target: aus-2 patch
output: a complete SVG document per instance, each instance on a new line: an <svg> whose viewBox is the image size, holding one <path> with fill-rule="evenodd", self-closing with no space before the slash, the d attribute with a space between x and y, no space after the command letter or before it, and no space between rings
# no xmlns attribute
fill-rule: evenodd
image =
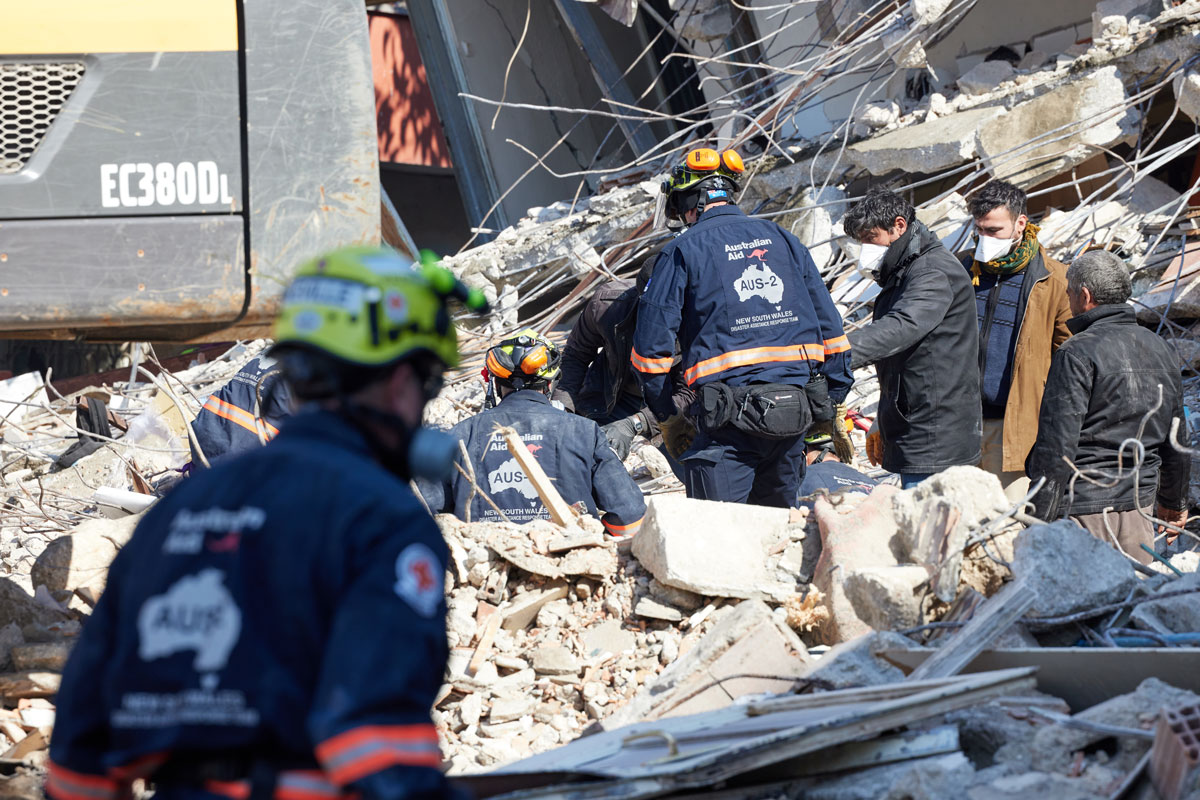
<svg viewBox="0 0 1200 800"><path fill-rule="evenodd" d="M428 618L435 614L443 597L443 570L438 560L430 548L423 544L416 543L410 545L403 550L396 561L396 582L394 589L397 595L411 606L419 615Z"/></svg>

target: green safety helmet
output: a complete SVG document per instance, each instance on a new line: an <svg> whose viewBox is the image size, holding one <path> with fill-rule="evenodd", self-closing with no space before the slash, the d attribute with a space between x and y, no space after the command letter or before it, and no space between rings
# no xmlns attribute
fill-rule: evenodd
<svg viewBox="0 0 1200 800"><path fill-rule="evenodd" d="M488 350L485 361L488 373L497 380L518 388L540 388L553 382L561 373L561 350L547 338L534 329L525 329L502 341Z"/></svg>
<svg viewBox="0 0 1200 800"><path fill-rule="evenodd" d="M285 292L274 333L278 350L295 349L317 350L353 367L385 367L419 354L430 354L448 367L457 366L459 358L456 333L447 304L448 297L458 297L470 310L487 311L487 303L480 291L468 289L428 251L423 251L420 263L391 250L368 246L351 246L331 252L303 263Z"/></svg>

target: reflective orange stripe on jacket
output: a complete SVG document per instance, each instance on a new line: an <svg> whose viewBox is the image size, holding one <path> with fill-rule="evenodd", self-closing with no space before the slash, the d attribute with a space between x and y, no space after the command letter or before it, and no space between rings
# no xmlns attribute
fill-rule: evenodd
<svg viewBox="0 0 1200 800"><path fill-rule="evenodd" d="M404 726L363 726L346 731L322 742L316 749L317 757L334 783L343 786L372 773L394 766L414 766L440 768L442 761L436 728L430 723Z"/></svg>
<svg viewBox="0 0 1200 800"><path fill-rule="evenodd" d="M250 412L235 405L222 400L215 395L208 397L203 409L229 421L257 435L258 431L257 423L258 419ZM273 438L279 432L277 428L264 420L261 420L267 439Z"/></svg>
<svg viewBox="0 0 1200 800"><path fill-rule="evenodd" d="M277 779L274 794L275 800L332 800L349 796L332 783L322 772L315 770L290 770L280 773ZM251 790L250 782L245 780L237 781L207 781L204 787L209 792L234 800L247 800Z"/></svg>
<svg viewBox="0 0 1200 800"><path fill-rule="evenodd" d="M701 361L685 371L684 376L688 386L698 380L730 369L762 363L807 360L823 362L825 357L825 347L821 344L804 344L780 347L762 347L735 351Z"/></svg>
<svg viewBox="0 0 1200 800"><path fill-rule="evenodd" d="M659 374L669 373L673 364L673 359L672 357L653 359L642 357L634 349L631 354L631 362L637 370L644 373Z"/></svg>
<svg viewBox="0 0 1200 800"><path fill-rule="evenodd" d="M45 786L45 793L55 800L115 800L121 793L121 782L108 776L78 773L51 762L47 763L48 773Z"/></svg>
<svg viewBox="0 0 1200 800"><path fill-rule="evenodd" d="M602 524L611 535L624 537L631 536L636 533L640 528L645 517L623 526L610 523L602 520Z"/></svg>
<svg viewBox="0 0 1200 800"><path fill-rule="evenodd" d="M848 352L851 348L847 336L843 335L832 339L828 339L824 341L824 353L826 356L844 352Z"/></svg>

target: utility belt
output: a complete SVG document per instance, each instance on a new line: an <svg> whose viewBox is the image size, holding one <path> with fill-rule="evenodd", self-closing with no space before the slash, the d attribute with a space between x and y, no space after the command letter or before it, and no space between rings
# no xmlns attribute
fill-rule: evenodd
<svg viewBox="0 0 1200 800"><path fill-rule="evenodd" d="M214 758L192 761L179 760L167 763L154 772L150 779L155 784L161 786L170 784L195 786L213 794L233 800L345 800L356 795L344 792L329 780L323 771L313 768L287 769L265 760L231 756L226 758Z"/></svg>
<svg viewBox="0 0 1200 800"><path fill-rule="evenodd" d="M790 438L803 435L816 422L828 422L834 418L834 407L828 393L828 386L824 376L816 375L803 386L772 383L765 383L734 387L721 382L709 382L700 388L697 402L701 427L709 433L729 427L739 431L770 439Z"/></svg>

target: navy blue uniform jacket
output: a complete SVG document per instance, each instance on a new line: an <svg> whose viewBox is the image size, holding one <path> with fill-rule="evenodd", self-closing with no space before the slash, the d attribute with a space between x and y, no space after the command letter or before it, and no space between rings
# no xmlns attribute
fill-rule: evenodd
<svg viewBox="0 0 1200 800"><path fill-rule="evenodd" d="M639 528L646 509L642 493L611 448L606 437L595 422L554 407L543 393L527 390L510 393L499 404L459 423L450 432L464 443L470 458L470 466L461 464L512 522L523 523L549 518L549 513L514 457L510 455L503 437L494 431L499 426L514 427L567 504L582 503L591 515L599 517L609 532L615 535L632 535ZM471 521L501 521L498 513L477 493L473 494L470 482L456 470L445 484L419 483L423 495L433 513L452 513L465 520L469 509Z"/></svg>
<svg viewBox="0 0 1200 800"><path fill-rule="evenodd" d="M275 367L274 359L258 357L247 363L223 386L209 397L192 424L194 434L204 454L210 463L218 458L258 447L262 444L259 433L268 441L276 436L283 420L291 414L292 401L289 387ZM263 402L256 418L257 394L261 384ZM195 463L203 463L194 457Z"/></svg>
<svg viewBox="0 0 1200 800"><path fill-rule="evenodd" d="M112 564L107 587L71 656L63 675L46 792L54 800L116 800L133 780L162 766L258 754L285 769L277 795L290 787L316 800L354 791L373 798L436 797L446 794L437 734L429 714L446 665L444 574L448 551L437 527L407 485L383 469L370 455L362 435L336 415L313 410L289 419L276 441L193 476L152 507ZM159 785L164 797L195 796L197 788L167 785Z"/></svg>
<svg viewBox="0 0 1200 800"><path fill-rule="evenodd" d="M826 375L831 398L840 404L854 382L849 365L850 346L844 333L841 318L805 246L775 223L749 218L735 206L721 206L705 211L696 223L662 249L640 303L631 360L640 377L647 404L660 421L675 413L669 376L677 338L682 352L685 382L694 389L717 380L736 386L762 382L802 386L817 372Z"/></svg>

